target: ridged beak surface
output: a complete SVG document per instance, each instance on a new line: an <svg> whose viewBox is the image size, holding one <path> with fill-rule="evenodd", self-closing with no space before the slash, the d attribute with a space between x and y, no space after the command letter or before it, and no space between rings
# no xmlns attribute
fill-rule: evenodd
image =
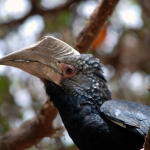
<svg viewBox="0 0 150 150"><path fill-rule="evenodd" d="M29 73L42 79L45 79L53 82L59 85L61 78L63 75L62 69L60 63L63 57L75 55L79 55L79 52L78 52L70 46L63 42L53 37L47 36L46 36L36 43L28 47L23 49L7 55L4 57L0 59L0 65L6 65L11 66L22 69L23 70Z"/></svg>

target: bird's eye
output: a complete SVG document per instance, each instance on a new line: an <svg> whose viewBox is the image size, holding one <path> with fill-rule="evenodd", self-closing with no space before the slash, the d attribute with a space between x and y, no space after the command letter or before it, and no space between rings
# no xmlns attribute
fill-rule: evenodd
<svg viewBox="0 0 150 150"><path fill-rule="evenodd" d="M70 65L66 65L64 69L64 74L67 78L67 76L71 76L75 75L75 68L74 67Z"/></svg>
<svg viewBox="0 0 150 150"><path fill-rule="evenodd" d="M73 69L69 67L66 69L66 73L68 74L72 74L73 73Z"/></svg>

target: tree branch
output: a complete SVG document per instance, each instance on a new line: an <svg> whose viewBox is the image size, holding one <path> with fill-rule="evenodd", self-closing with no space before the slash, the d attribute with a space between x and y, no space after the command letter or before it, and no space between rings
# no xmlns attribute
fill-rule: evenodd
<svg viewBox="0 0 150 150"><path fill-rule="evenodd" d="M24 123L18 128L13 128L5 134L1 136L0 137L0 149L3 150L22 150L31 146L38 143L43 137L49 137L63 129L63 127L57 127L55 128L52 124L53 120L56 116L57 112L57 110L49 100L49 98L46 103L45 103L37 116L31 120L27 121Z"/></svg>
<svg viewBox="0 0 150 150"><path fill-rule="evenodd" d="M85 27L79 34L75 40L75 44L74 48L80 52L81 53L86 53L90 47L94 40L98 35L104 24L108 19L112 13L115 7L115 6L119 0L100 0L98 5L89 18L85 26Z"/></svg>

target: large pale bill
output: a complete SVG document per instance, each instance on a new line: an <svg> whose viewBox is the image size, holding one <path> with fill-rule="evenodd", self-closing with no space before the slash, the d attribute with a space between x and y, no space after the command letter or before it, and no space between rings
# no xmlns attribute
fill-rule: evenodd
<svg viewBox="0 0 150 150"><path fill-rule="evenodd" d="M45 36L36 43L30 46L18 51L11 53L0 59L0 65L6 65L16 67L21 69L31 74L41 78L49 79L51 76L48 77L48 72L54 75L57 75L53 73L56 72L62 75L61 67L59 63L63 57L75 55L79 55L81 54L67 44L63 42L62 41L50 36Z"/></svg>

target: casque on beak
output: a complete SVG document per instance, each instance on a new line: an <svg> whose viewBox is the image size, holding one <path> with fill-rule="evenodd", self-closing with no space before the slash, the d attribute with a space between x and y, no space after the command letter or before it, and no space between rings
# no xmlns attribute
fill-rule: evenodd
<svg viewBox="0 0 150 150"><path fill-rule="evenodd" d="M47 36L41 39L36 43L28 47L23 49L7 55L4 57L0 59L0 65L6 65L11 66L22 69L23 70L29 73L42 79L45 79L53 82L57 84L58 86L60 83L60 81L63 75L62 69L60 63L63 57L68 56L79 54L79 52L78 52L70 46L63 42L53 37Z"/></svg>

